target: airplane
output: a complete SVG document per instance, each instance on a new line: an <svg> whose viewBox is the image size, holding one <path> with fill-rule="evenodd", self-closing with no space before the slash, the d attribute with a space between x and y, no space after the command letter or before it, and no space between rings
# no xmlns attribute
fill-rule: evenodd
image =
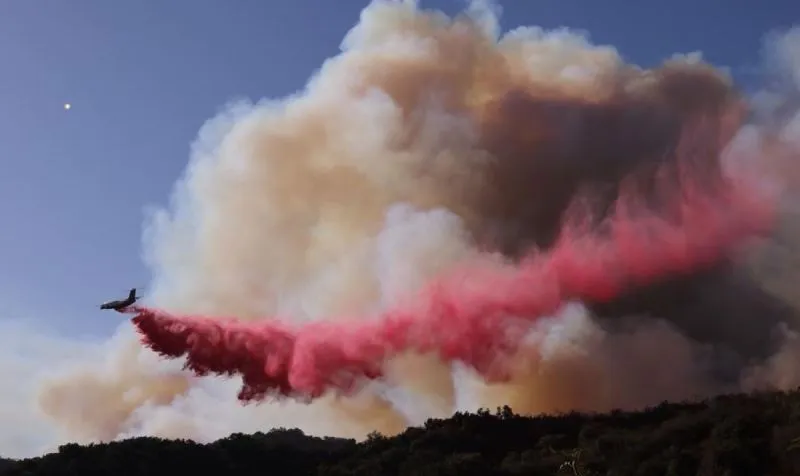
<svg viewBox="0 0 800 476"><path fill-rule="evenodd" d="M136 297L136 288L131 288L127 298L123 300L119 300L109 301L104 303L100 305L100 309L105 310L113 309L114 310L121 313L124 313L125 309L135 303L140 297Z"/></svg>

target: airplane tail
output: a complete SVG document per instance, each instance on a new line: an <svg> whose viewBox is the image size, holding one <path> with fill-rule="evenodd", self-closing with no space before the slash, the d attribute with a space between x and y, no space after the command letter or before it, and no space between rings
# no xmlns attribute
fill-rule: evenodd
<svg viewBox="0 0 800 476"><path fill-rule="evenodd" d="M136 299L136 288L133 288L129 290L128 300L133 301Z"/></svg>

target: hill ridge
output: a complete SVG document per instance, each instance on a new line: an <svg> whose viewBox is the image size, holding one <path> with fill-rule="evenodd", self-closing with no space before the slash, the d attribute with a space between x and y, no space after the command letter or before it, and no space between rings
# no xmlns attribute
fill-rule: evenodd
<svg viewBox="0 0 800 476"><path fill-rule="evenodd" d="M642 410L601 413L574 412L529 416L515 415L509 407L466 413L460 412L447 419L430 419L420 427L411 427L391 438L372 433L365 441L305 435L301 430L281 428L249 435L237 433L210 443L143 437L89 445L65 444L53 453L34 458L0 461L0 475L62 475L114 474L119 476L150 475L172 475L214 472L228 475L283 474L312 474L330 476L378 474L383 475L425 474L430 475L601 475L767 475L800 474L800 389L794 391L723 395L699 401L665 402Z"/></svg>

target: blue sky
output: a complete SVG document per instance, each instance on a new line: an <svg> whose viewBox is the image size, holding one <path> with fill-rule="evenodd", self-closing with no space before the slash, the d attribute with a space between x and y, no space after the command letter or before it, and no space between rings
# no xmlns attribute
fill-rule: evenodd
<svg viewBox="0 0 800 476"><path fill-rule="evenodd" d="M0 3L0 195L0 318L38 318L64 334L107 334L119 324L119 317L98 311L98 302L121 295L132 285L146 286L150 278L141 261L141 230L146 206L167 203L173 182L180 176L189 156L189 148L200 126L232 98L280 97L300 89L325 58L336 54L346 31L354 25L367 0L294 0L286 2L246 0L117 0L7 0ZM731 68L737 78L752 87L759 79L753 75L764 33L800 22L800 1L678 0L670 2L614 0L503 0L503 29L522 25L586 29L595 43L614 44L629 61L651 66L676 52L702 51L710 62ZM423 1L421 5L455 12L465 4L462 0ZM70 112L62 109L65 102L73 103Z"/></svg>

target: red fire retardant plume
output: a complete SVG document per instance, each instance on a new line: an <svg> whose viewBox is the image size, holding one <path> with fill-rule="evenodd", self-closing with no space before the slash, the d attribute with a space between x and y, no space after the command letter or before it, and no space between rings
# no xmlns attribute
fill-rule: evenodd
<svg viewBox="0 0 800 476"><path fill-rule="evenodd" d="M186 355L185 367L200 375L213 374L240 375L244 382L238 398L246 402L271 396L313 399L328 391L347 393L366 379L379 379L385 359L406 351L435 352L445 361L462 361L493 382L507 377L504 363L515 350L529 327L539 317L553 315L566 300L593 302L611 300L629 286L643 285L676 273L691 272L723 260L745 239L769 231L774 219L773 203L743 182L725 179L720 186L709 188L682 186L663 215L636 205L632 194L623 193L613 214L598 227L586 231L575 225L564 229L558 242L549 251L533 253L511 271L473 265L438 279L405 304L368 319L333 320L292 327L278 319L245 323L228 318L182 317L143 307L130 309L144 344L169 359Z"/></svg>

